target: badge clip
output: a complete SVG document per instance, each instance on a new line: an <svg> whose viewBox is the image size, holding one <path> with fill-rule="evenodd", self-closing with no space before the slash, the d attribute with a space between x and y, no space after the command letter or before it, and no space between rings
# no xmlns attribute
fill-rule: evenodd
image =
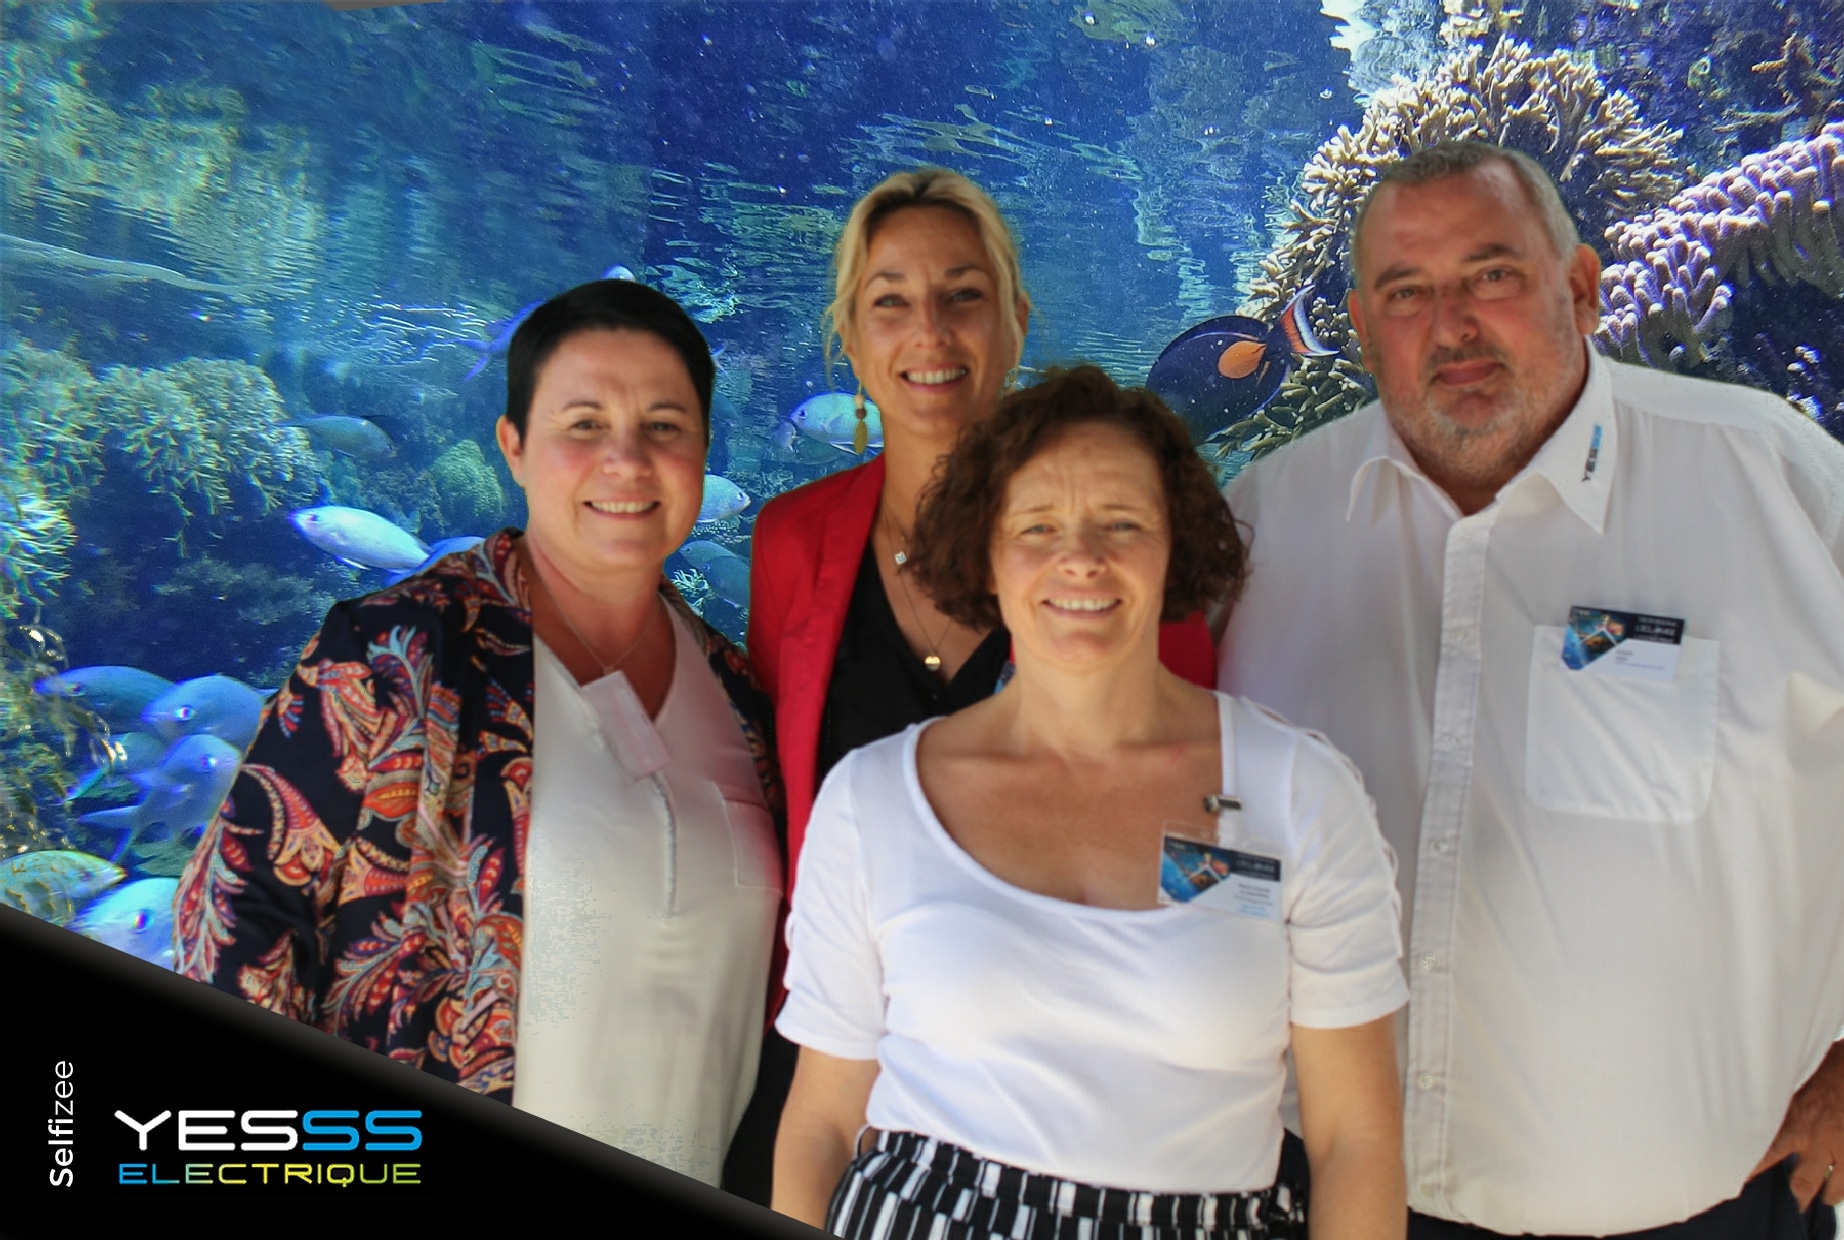
<svg viewBox="0 0 1844 1240"><path fill-rule="evenodd" d="M1217 814L1227 811L1241 811L1242 803L1238 797L1225 794L1206 794L1203 798L1203 806L1207 813Z"/></svg>

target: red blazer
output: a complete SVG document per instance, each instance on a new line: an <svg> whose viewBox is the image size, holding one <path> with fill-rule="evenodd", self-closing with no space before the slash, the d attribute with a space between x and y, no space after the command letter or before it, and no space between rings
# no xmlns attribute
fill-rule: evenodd
<svg viewBox="0 0 1844 1240"><path fill-rule="evenodd" d="M826 698L851 596L881 495L885 467L880 456L861 466L831 475L774 498L758 516L753 532L747 650L750 663L775 706L777 745L787 804L788 890L791 899L804 834L817 792L816 766ZM1199 686L1215 689L1217 659L1202 612L1184 621L1160 626L1160 657L1165 666Z"/></svg>

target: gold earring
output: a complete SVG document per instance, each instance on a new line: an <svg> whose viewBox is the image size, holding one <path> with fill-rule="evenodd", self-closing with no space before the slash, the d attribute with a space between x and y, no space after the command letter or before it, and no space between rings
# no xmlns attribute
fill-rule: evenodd
<svg viewBox="0 0 1844 1240"><path fill-rule="evenodd" d="M853 454L862 456L867 451L869 434L865 399L861 382L854 397L855 426L853 433Z"/></svg>

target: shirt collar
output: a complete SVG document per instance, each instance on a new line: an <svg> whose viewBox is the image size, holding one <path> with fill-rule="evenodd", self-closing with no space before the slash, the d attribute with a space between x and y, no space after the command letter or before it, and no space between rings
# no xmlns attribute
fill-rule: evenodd
<svg viewBox="0 0 1844 1240"><path fill-rule="evenodd" d="M1586 382L1574 408L1532 460L1529 466L1506 489L1535 474L1547 479L1564 503L1584 522L1600 534L1604 529L1612 479L1616 463L1617 431L1612 394L1612 377L1607 361L1584 339L1588 361Z"/></svg>
<svg viewBox="0 0 1844 1240"><path fill-rule="evenodd" d="M1605 360L1584 338L1583 346L1587 354L1587 379L1572 412L1539 450L1528 466L1500 492L1501 496L1533 475L1546 478L1567 507L1598 533L1603 532L1617 450L1617 429L1613 411L1611 373ZM1345 520L1353 518L1367 484L1385 464L1430 486L1445 505L1452 508L1451 499L1424 474L1379 405L1363 457L1352 478Z"/></svg>

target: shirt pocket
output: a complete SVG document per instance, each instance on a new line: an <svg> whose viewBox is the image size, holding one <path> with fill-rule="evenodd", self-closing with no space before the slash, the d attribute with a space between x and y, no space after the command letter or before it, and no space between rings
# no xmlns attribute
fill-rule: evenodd
<svg viewBox="0 0 1844 1240"><path fill-rule="evenodd" d="M1666 682L1591 674L1566 668L1561 661L1564 628L1540 625L1535 631L1529 681L1525 776L1527 796L1537 805L1559 813L1657 823L1688 824L1707 809L1712 787L1718 710L1719 642L1686 636L1674 680Z"/></svg>
<svg viewBox="0 0 1844 1240"><path fill-rule="evenodd" d="M718 783L717 789L721 797L732 846L735 884L740 887L769 889L778 892L784 890L780 850L772 816L760 800L760 792L751 793Z"/></svg>

